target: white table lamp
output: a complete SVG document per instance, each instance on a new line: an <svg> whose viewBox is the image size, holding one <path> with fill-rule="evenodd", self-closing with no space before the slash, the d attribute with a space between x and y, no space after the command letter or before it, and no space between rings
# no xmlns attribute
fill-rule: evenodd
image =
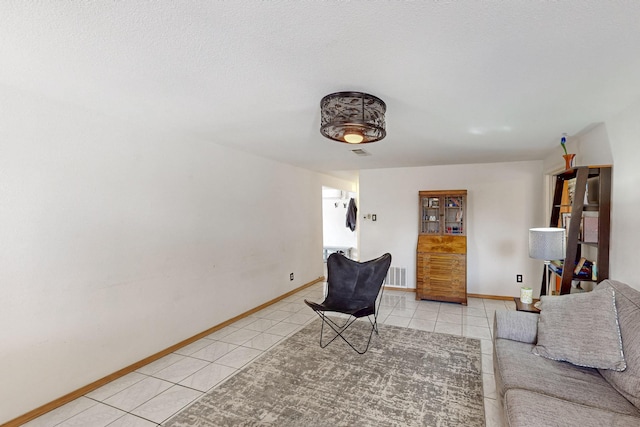
<svg viewBox="0 0 640 427"><path fill-rule="evenodd" d="M565 259L566 253L566 241L564 228L533 228L529 230L529 255L531 258L544 260L545 268L546 295L550 295L548 272L549 263L553 260L561 260Z"/></svg>

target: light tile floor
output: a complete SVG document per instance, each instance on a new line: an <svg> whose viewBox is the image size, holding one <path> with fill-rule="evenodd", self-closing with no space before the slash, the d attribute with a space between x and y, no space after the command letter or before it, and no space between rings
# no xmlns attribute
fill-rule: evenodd
<svg viewBox="0 0 640 427"><path fill-rule="evenodd" d="M303 302L304 298L319 302L324 298L324 284L317 284L236 322L137 370L25 424L29 427L104 427L151 427L160 425L269 349L317 317ZM484 394L486 422L487 427L502 427L500 403L497 399L493 369L491 342L494 312L499 309L515 310L515 302L473 298L469 298L467 307L458 304L427 301L416 301L414 292L385 291L381 303L378 318L379 323L481 339Z"/></svg>

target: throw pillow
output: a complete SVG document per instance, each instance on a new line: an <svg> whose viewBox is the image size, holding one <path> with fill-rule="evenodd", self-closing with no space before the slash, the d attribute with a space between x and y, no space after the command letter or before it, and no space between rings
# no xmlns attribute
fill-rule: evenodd
<svg viewBox="0 0 640 427"><path fill-rule="evenodd" d="M543 296L540 316L538 322L538 341L532 353L551 359L568 362L579 366L620 371L626 370L615 300L615 291L611 289L601 289L585 293L556 296Z"/></svg>

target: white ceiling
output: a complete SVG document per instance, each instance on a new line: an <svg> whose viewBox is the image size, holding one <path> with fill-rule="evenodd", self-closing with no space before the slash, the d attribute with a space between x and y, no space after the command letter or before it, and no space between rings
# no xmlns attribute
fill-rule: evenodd
<svg viewBox="0 0 640 427"><path fill-rule="evenodd" d="M0 1L0 83L163 131L183 133L302 167L320 171L541 159L553 151L562 154L558 142L563 131L572 136L618 112L640 98L640 1L589 0L545 1L268 1L246 0L212 1L5 1ZM372 154L361 158L349 152L355 147L321 137L319 102L324 95L341 90L365 91L381 98L387 103L387 137L380 142L361 146Z"/></svg>

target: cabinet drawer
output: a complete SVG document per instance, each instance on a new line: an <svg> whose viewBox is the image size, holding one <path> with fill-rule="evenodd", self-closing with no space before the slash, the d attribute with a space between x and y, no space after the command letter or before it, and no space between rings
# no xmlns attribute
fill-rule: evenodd
<svg viewBox="0 0 640 427"><path fill-rule="evenodd" d="M417 279L416 294L416 299L430 299L435 300L466 303L466 256L458 254L420 253L418 256L417 269L418 275Z"/></svg>
<svg viewBox="0 0 640 427"><path fill-rule="evenodd" d="M435 253L466 254L466 236L419 236L417 252L430 253Z"/></svg>

